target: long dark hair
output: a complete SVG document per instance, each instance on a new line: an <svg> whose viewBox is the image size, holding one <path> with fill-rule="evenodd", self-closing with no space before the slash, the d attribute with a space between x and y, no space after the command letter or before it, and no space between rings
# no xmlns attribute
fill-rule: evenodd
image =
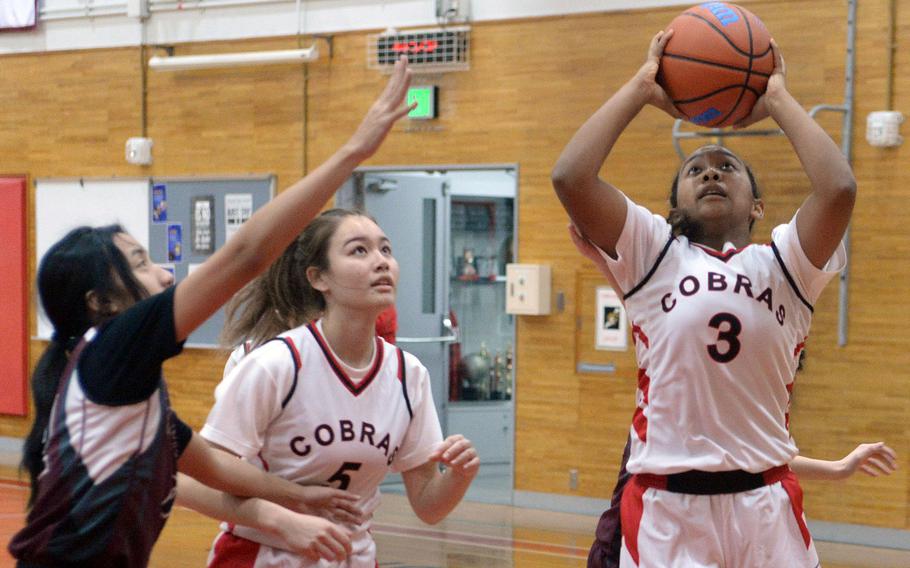
<svg viewBox="0 0 910 568"><path fill-rule="evenodd" d="M678 189L679 173L674 175L669 196L670 210L668 215L668 219L674 236L686 236L690 241L698 242L703 235L703 229L701 224L691 218L685 211L678 209ZM761 199L761 193L760 189L750 165L740 159L744 166L751 185L752 194L754 199ZM749 226L750 234L754 225L755 219L751 219Z"/></svg>
<svg viewBox="0 0 910 568"><path fill-rule="evenodd" d="M34 424L24 444L21 468L28 469L32 490L28 506L33 503L37 490L37 479L43 468L43 448L51 410L61 377L68 360L69 353L88 329L99 324L117 314L114 302L125 306L147 296L146 290L135 278L126 259L114 241L114 235L125 232L119 224L97 228L81 227L73 230L50 248L40 263L37 278L39 296L43 308L54 329L51 340L37 364L31 378L31 385L35 408ZM87 298L91 291L100 306L98 311L89 308Z"/></svg>
<svg viewBox="0 0 910 568"><path fill-rule="evenodd" d="M230 300L225 309L225 324L220 338L223 345L232 347L244 341L249 341L255 347L283 332L318 318L324 311L326 305L322 293L311 287L305 272L311 266L323 271L329 268L328 252L330 240L345 217L362 216L372 219L367 213L355 210L337 208L327 210L313 220L266 272L249 283Z"/></svg>

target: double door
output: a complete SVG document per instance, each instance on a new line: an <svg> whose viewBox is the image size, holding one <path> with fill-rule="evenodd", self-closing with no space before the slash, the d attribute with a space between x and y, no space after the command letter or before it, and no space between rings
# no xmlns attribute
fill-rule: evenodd
<svg viewBox="0 0 910 568"><path fill-rule="evenodd" d="M462 433L474 442L482 461L481 476L497 477L502 493L489 491L479 496L482 500L504 502L511 500L514 433L514 318L505 313L505 264L513 259L515 215L514 211L515 171L488 169L446 171L365 169L358 171L339 193L336 205L363 209L375 218L391 241L393 252L401 267L397 293L398 345L418 358L429 370L433 396L444 434Z"/></svg>

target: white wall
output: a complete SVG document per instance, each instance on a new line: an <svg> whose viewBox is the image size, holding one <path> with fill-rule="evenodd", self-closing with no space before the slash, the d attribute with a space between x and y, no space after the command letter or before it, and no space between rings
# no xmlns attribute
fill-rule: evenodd
<svg viewBox="0 0 910 568"><path fill-rule="evenodd" d="M145 20L127 16L127 3L139 0L42 0L38 30L27 32L5 32L0 35L0 54L140 45L145 44L162 44L304 34L331 33L355 30L381 30L389 27L404 28L438 25L435 0L302 0L298 3L294 0L150 0L150 16ZM602 11L612 11L692 4L695 0L463 0L471 22ZM226 2L247 4L239 6L218 7L213 4Z"/></svg>

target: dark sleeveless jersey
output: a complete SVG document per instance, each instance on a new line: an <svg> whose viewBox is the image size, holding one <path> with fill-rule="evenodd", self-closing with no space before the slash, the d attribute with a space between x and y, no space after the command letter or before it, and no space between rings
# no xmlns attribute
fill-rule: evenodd
<svg viewBox="0 0 910 568"><path fill-rule="evenodd" d="M152 547L166 522L175 498L177 460L193 433L172 411L160 369L163 360L180 352L182 347L173 338L173 288L163 293L140 302L102 328L89 330L74 351L61 379L50 418L44 452L44 469L39 478L37 496L24 528L14 537L9 547L21 567L140 567L147 566Z"/></svg>

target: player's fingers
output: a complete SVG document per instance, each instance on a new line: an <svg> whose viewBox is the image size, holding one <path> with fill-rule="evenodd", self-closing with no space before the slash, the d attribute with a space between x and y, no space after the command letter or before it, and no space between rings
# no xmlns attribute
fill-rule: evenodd
<svg viewBox="0 0 910 568"><path fill-rule="evenodd" d="M320 536L317 546L321 557L331 561L342 561L346 556L344 548L341 544L331 539Z"/></svg>
<svg viewBox="0 0 910 568"><path fill-rule="evenodd" d="M341 554L341 559L347 557L352 551L352 545L350 535L347 531L333 524L329 529L327 534L328 544L332 546L336 551L337 553Z"/></svg>
<svg viewBox="0 0 910 568"><path fill-rule="evenodd" d="M897 455L895 451L891 448L883 443L881 443L881 447L879 451L885 456L886 456L889 462L893 464L896 469L897 465Z"/></svg>
<svg viewBox="0 0 910 568"><path fill-rule="evenodd" d="M398 59L394 64L392 73L387 82L385 87L377 100L382 101L389 99L396 88L396 83L402 79L403 75L403 70L406 65L402 63L402 59Z"/></svg>
<svg viewBox="0 0 910 568"><path fill-rule="evenodd" d="M669 29L664 32L660 32L655 38L657 41L656 47L657 51L656 55L661 56L667 44L673 35L675 30Z"/></svg>
<svg viewBox="0 0 910 568"><path fill-rule="evenodd" d="M771 48L774 56L775 66L775 70L779 71L782 74L786 75L786 69L785 64L782 53L773 37L770 41Z"/></svg>
<svg viewBox="0 0 910 568"><path fill-rule="evenodd" d="M309 560L313 562L318 562L322 557L315 542L306 548L296 551L300 554L305 557Z"/></svg>
<svg viewBox="0 0 910 568"><path fill-rule="evenodd" d="M883 450L879 450L874 457L882 462L892 471L897 469L897 463L896 458L889 454L884 452Z"/></svg>
<svg viewBox="0 0 910 568"><path fill-rule="evenodd" d="M455 440L451 446L442 453L442 460L446 462L450 461L460 454L468 449L473 447L472 443L468 440L463 438L459 440Z"/></svg>
<svg viewBox="0 0 910 568"><path fill-rule="evenodd" d="M472 449L461 453L453 459L452 459L450 463L452 467L458 467L465 468L468 463L477 457L476 452Z"/></svg>
<svg viewBox="0 0 910 568"><path fill-rule="evenodd" d="M407 64L405 62L399 76L397 76L392 86L392 90L389 94L387 101L395 109L405 97L409 86L410 86L412 74L411 70L407 68Z"/></svg>
<svg viewBox="0 0 910 568"><path fill-rule="evenodd" d="M449 449L454 442L454 436L441 440L430 454L429 459L432 461L440 461L444 452Z"/></svg>
<svg viewBox="0 0 910 568"><path fill-rule="evenodd" d="M480 464L480 458L475 455L470 461L462 466L462 470L467 471L475 470L479 468Z"/></svg>
<svg viewBox="0 0 910 568"><path fill-rule="evenodd" d="M310 548L311 552L315 557L315 560L324 559L330 561L337 560L335 551L317 539Z"/></svg>
<svg viewBox="0 0 910 568"><path fill-rule="evenodd" d="M392 117L391 122L395 122L407 115L417 107L418 103L416 101L411 104L404 107L402 107L395 111L394 115Z"/></svg>
<svg viewBox="0 0 910 568"><path fill-rule="evenodd" d="M364 520L362 515L339 509L334 511L330 516L330 520L341 523L356 524L361 524Z"/></svg>
<svg viewBox="0 0 910 568"><path fill-rule="evenodd" d="M340 503L353 503L357 502L360 498L360 496L349 492L344 490L337 489L333 489L332 499Z"/></svg>
<svg viewBox="0 0 910 568"><path fill-rule="evenodd" d="M865 464L861 464L863 465L860 465L860 470L864 473L870 476L874 477L878 477L879 473L877 472L869 466Z"/></svg>
<svg viewBox="0 0 910 568"><path fill-rule="evenodd" d="M878 458L873 456L867 459L866 465L886 475L890 475L893 470L887 462Z"/></svg>
<svg viewBox="0 0 910 568"><path fill-rule="evenodd" d="M473 445L460 443L455 445L449 450L443 454L443 461L447 464L453 464L466 453L473 451Z"/></svg>
<svg viewBox="0 0 910 568"><path fill-rule="evenodd" d="M341 503L337 509L339 515L343 517L345 521L358 523L365 521L363 511L358 507L348 503Z"/></svg>

